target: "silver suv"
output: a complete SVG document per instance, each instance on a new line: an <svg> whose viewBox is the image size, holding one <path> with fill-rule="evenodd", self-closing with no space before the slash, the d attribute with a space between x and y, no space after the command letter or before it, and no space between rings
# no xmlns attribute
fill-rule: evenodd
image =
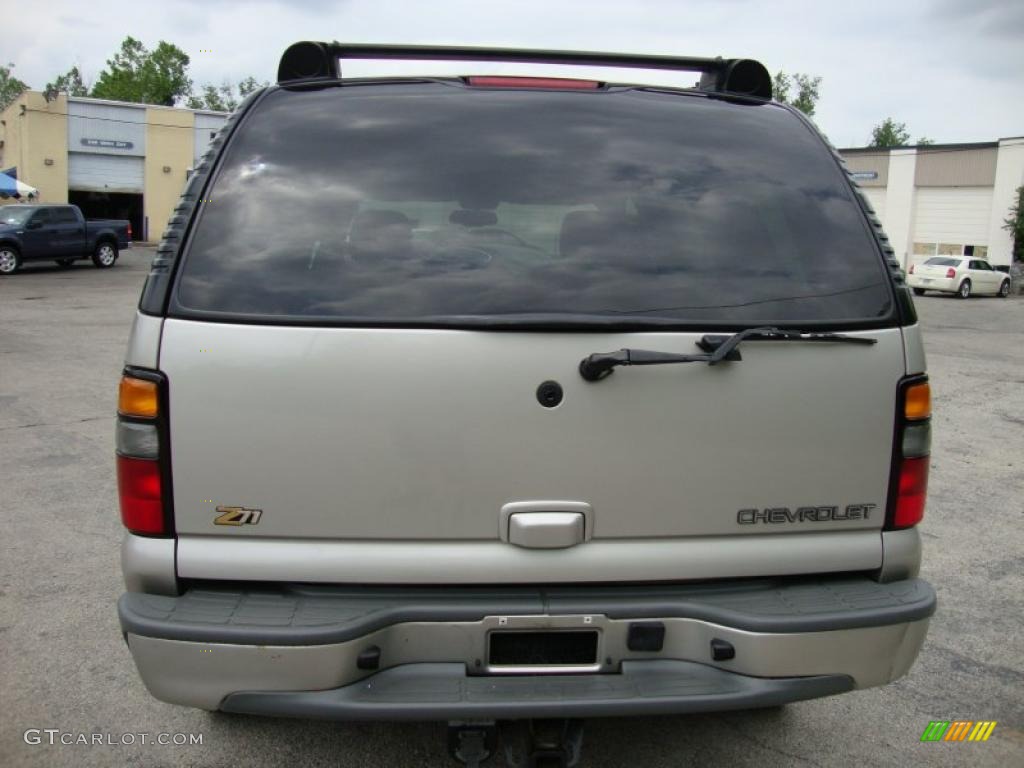
<svg viewBox="0 0 1024 768"><path fill-rule="evenodd" d="M298 43L282 57L278 84L253 94L230 119L189 182L151 268L131 336L120 393L117 453L126 591L119 603L121 625L145 686L160 700L209 710L338 719L518 720L704 711L774 705L889 683L907 672L922 646L936 595L918 574L930 437L930 403L923 348L912 300L879 222L827 142L799 112L771 100L770 77L756 61L509 50L449 49ZM700 71L699 87L671 88L556 78L475 76L341 79L338 63L350 58L567 63Z"/></svg>

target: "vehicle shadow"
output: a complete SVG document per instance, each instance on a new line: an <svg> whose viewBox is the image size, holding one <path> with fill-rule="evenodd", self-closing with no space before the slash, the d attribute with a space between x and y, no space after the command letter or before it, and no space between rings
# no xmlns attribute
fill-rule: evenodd
<svg viewBox="0 0 1024 768"><path fill-rule="evenodd" d="M706 765L719 763L731 754L741 759L725 762L786 762L800 759L799 750L787 751L785 734L789 708L779 707L695 715L685 715L586 719L580 767ZM458 766L446 753L447 724L443 722L347 722L292 720L210 712L206 730L215 740L221 731L229 741L251 745L252 753L246 756L248 765L278 765L285 761L306 765L379 766ZM507 768L500 746L497 754L483 765L495 768Z"/></svg>

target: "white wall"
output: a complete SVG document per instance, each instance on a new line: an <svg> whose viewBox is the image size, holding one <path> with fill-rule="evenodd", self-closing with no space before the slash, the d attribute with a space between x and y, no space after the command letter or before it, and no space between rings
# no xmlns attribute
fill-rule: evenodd
<svg viewBox="0 0 1024 768"><path fill-rule="evenodd" d="M1016 197L1016 189L1024 184L1024 138L1000 140L995 181L992 198L992 203L988 227L989 261L993 264L1002 265L1010 263L1012 252L1012 240L1009 232L1001 228Z"/></svg>
<svg viewBox="0 0 1024 768"><path fill-rule="evenodd" d="M908 264L913 242L911 238L915 203L915 188L916 151L912 149L896 149L891 151L886 195L885 230L890 239L896 257L905 269Z"/></svg>
<svg viewBox="0 0 1024 768"><path fill-rule="evenodd" d="M887 190L883 187L861 187L861 190L875 211L882 223L883 227L887 227L886 214Z"/></svg>
<svg viewBox="0 0 1024 768"><path fill-rule="evenodd" d="M128 106L100 101L69 98L67 107L68 117L68 152L74 152L120 156L145 156L146 111L144 106ZM132 147L99 147L83 144L83 140L119 141L131 143Z"/></svg>

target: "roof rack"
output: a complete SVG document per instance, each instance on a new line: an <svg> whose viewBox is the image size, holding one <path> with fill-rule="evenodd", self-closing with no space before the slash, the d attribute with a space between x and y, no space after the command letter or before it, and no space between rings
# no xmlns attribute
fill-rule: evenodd
<svg viewBox="0 0 1024 768"><path fill-rule="evenodd" d="M698 87L702 90L749 96L767 100L772 98L772 80L767 70L760 62L749 59L702 58L636 54L501 48L330 43L326 42L302 41L291 45L281 57L278 73L278 84L293 84L339 79L341 75L339 60L344 59L469 61L493 61L690 71L702 73Z"/></svg>

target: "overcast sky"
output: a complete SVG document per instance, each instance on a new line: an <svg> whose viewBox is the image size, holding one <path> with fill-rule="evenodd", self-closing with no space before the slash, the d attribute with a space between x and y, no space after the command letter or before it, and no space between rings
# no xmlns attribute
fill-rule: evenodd
<svg viewBox="0 0 1024 768"><path fill-rule="evenodd" d="M94 80L128 33L152 47L161 39L179 45L191 58L190 74L196 85L253 75L261 80L274 80L279 55L290 42L305 39L427 44L483 45L759 58L771 71L804 72L823 77L816 122L839 147L866 145L873 126L888 116L906 124L914 139L924 135L938 142L969 142L1024 135L1024 3L1020 0L918 0L911 2L762 1L556 0L430 0L426 2L375 0L172 0L47 0L43 2L0 1L4 11L3 60L16 63L14 74L36 89L76 64L88 82ZM423 70L407 63L359 64L359 74ZM625 73L623 80L666 83L664 74ZM468 74L466 66L427 65L436 74ZM477 74L493 71L489 66L470 65ZM694 77L687 75L673 82L690 85Z"/></svg>

